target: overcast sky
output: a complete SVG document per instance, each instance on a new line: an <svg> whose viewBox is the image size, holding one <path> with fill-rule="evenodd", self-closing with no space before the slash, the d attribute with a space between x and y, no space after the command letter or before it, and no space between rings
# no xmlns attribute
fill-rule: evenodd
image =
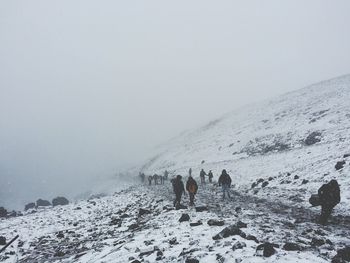
<svg viewBox="0 0 350 263"><path fill-rule="evenodd" d="M0 6L0 197L15 198L20 200L75 191L94 176L112 174L120 168L140 162L149 156L154 146L187 129L194 128L242 105L273 96L339 75L350 73L350 1L346 0L236 1L113 1L66 0L54 1L28 1L2 0Z"/></svg>

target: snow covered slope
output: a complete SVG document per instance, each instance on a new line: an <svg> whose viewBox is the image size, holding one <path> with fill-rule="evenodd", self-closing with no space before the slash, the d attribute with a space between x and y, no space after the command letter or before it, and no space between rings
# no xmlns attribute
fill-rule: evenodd
<svg viewBox="0 0 350 263"><path fill-rule="evenodd" d="M217 177L222 169L227 169L233 178L237 188L248 190L259 195L271 195L298 201L304 200L311 192L315 192L323 182L336 178L340 183L342 189L349 189L350 177L349 157L344 159L344 155L350 153L350 74L319 83L284 95L271 100L241 108L218 119L197 130L184 134L165 145L161 153L144 165L143 170L147 173L161 172L166 169L181 174L185 175L190 167L198 174L201 168L212 170ZM251 189L251 185L260 177L269 183L264 189L259 185ZM336 163L345 159L345 168L338 171L334 168ZM349 201L350 197L349 191L342 191L343 202ZM338 206L345 209L345 206Z"/></svg>

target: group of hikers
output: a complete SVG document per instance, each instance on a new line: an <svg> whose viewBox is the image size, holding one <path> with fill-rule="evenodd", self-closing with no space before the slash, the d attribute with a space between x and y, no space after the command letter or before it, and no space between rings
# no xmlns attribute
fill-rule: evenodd
<svg viewBox="0 0 350 263"><path fill-rule="evenodd" d="M340 203L340 188L338 182L332 179L329 183L322 185L317 194L312 195L309 201L312 206L321 206L321 214L319 220L319 224L326 224L335 206ZM182 175L178 175L171 180L172 185L175 196L174 205L176 207L180 207L182 196L186 195L186 191L188 192L190 203L189 201L190 207L194 205L195 197L198 191L198 186L197 182L192 175L192 169L190 168L188 173L189 175L186 184L186 188L182 179ZM218 180L218 184L222 189L222 197L224 201L227 197L231 200L230 191L232 180L230 176L224 168ZM165 171L163 175L156 174L148 176L148 184L151 185L153 180L154 185L161 184L168 180L169 172ZM213 184L213 174L211 170L209 170L208 175L202 168L199 175L201 185L206 185L206 176L208 176L208 182ZM140 173L139 175L143 184L146 179L145 173Z"/></svg>

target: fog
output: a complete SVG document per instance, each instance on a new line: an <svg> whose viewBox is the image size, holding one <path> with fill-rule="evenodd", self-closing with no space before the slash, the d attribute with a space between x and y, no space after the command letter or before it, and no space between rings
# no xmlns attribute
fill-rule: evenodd
<svg viewBox="0 0 350 263"><path fill-rule="evenodd" d="M127 167L140 164L153 154L155 146L185 130L195 128L240 106L300 88L312 83L350 72L349 1L292 0L288 1L119 1L23 1L5 0L0 3L0 204L16 208L39 197L50 198L59 195L75 196Z"/></svg>

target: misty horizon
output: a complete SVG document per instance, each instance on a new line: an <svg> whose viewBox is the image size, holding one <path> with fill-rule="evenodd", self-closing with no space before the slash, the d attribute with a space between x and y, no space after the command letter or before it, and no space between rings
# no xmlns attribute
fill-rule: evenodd
<svg viewBox="0 0 350 263"><path fill-rule="evenodd" d="M109 1L100 4L94 1L49 3L45 1L2 1L0 5L0 85L0 177L3 187L0 192L0 205L18 208L38 198L50 198L60 195L74 197L87 190L97 190L98 184L131 167L140 166L155 154L158 146L185 131L195 129L238 108L294 91L318 82L350 73L350 39L348 32L350 2L338 1L331 4L327 1L287 1L282 4L278 1L220 2L203 1L168 3L157 1L134 4Z"/></svg>

